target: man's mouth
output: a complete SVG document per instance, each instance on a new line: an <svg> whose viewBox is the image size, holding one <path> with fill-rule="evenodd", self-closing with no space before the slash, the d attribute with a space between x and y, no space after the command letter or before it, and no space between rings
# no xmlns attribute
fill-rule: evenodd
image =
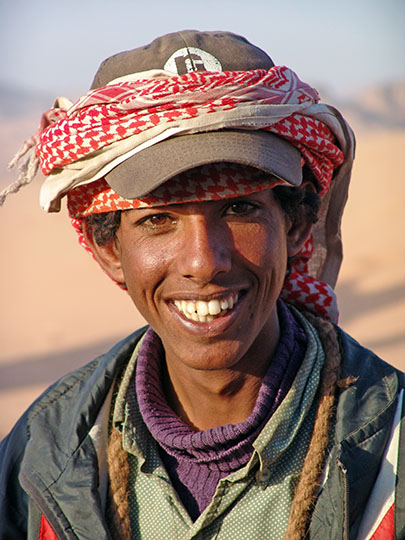
<svg viewBox="0 0 405 540"><path fill-rule="evenodd" d="M186 318L194 321L203 323L212 321L216 318L223 316L227 312L233 309L233 308L238 301L239 297L238 293L231 293L231 294L221 299L212 299L208 301L198 300L199 301L187 300L175 300L174 303L176 307Z"/></svg>

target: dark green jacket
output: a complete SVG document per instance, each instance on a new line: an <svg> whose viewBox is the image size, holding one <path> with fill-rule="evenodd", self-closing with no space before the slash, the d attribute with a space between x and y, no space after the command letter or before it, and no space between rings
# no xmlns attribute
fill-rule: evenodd
<svg viewBox="0 0 405 540"><path fill-rule="evenodd" d="M64 377L44 393L22 417L0 447L0 539L38 539L40 518L43 513L59 540L78 539L100 540L110 538L103 515L98 488L98 469L97 456L89 432L110 389L116 373L127 362L144 330L139 330L115 346L112 350L85 366ZM310 533L311 540L355 539L362 514L377 475L381 460L391 429L400 391L404 386L404 376L357 343L340 330L343 355L343 377L352 376L357 378L355 385L340 391L337 408L335 438L327 479L320 494L311 520ZM398 539L405 538L405 508L404 473L397 486L396 531ZM404 465L403 456L400 467Z"/></svg>

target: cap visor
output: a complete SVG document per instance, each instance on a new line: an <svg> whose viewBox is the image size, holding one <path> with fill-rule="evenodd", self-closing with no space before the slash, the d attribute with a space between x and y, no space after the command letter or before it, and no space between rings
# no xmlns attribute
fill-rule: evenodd
<svg viewBox="0 0 405 540"><path fill-rule="evenodd" d="M271 133L262 131L224 130L223 131L207 132L173 137L149 147L130 157L106 174L105 179L112 189L121 196L127 199L139 198L149 193L164 182L182 172L204 164L220 162L232 162L254 167L274 175L289 184L296 186L301 184L302 180L301 154L298 149L282 138Z"/></svg>

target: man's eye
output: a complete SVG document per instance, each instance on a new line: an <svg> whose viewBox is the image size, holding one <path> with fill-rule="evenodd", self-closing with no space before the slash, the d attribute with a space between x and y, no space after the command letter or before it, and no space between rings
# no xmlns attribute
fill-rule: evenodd
<svg viewBox="0 0 405 540"><path fill-rule="evenodd" d="M247 215L256 209L255 205L249 202L245 201L237 201L228 206L227 211L226 209L226 214L230 215L241 216Z"/></svg>
<svg viewBox="0 0 405 540"><path fill-rule="evenodd" d="M170 225L174 220L167 214L161 213L163 214L154 214L146 217L141 220L139 224L144 227L151 229L156 229Z"/></svg>

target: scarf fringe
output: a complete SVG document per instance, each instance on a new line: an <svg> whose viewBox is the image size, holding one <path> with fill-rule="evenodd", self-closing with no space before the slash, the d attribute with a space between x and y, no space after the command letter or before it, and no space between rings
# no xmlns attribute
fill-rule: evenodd
<svg viewBox="0 0 405 540"><path fill-rule="evenodd" d="M19 192L21 188L31 183L38 171L39 167L39 160L34 151L19 167L19 173L17 179L0 192L0 207L3 205L8 195ZM35 143L30 144L30 141L25 141L23 145L13 158L8 165L8 168L13 168L26 153L33 147Z"/></svg>

